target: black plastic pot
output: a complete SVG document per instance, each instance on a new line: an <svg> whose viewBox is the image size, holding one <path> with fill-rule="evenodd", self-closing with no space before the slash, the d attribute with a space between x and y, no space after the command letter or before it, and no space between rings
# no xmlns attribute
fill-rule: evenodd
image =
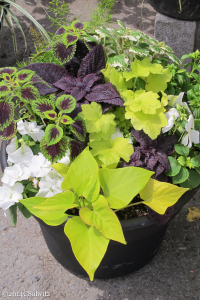
<svg viewBox="0 0 200 300"><path fill-rule="evenodd" d="M161 226L152 223L148 216L143 216L137 218L121 221L122 226L127 245L120 244L114 241L110 241L107 251L99 267L95 273L95 278L100 279L105 279L123 276L131 273L139 269L148 263L156 254L161 244L169 222ZM50 226L46 224L41 220L35 217L35 218L39 223L47 245L51 253L58 262L69 271L75 275L88 278L87 274L77 261L72 251L70 243L64 232L64 223L58 226ZM198 187L190 191L186 192L175 205L174 213L171 218L172 220L175 216L187 202L191 199L198 189ZM6 142L4 140L1 147L1 164L2 172L7 165L6 160L7 160L6 151Z"/></svg>
<svg viewBox="0 0 200 300"><path fill-rule="evenodd" d="M198 0L181 0L181 3L182 9L180 12L179 0L147 0L147 1L154 9L162 14L166 15L170 17L183 20L196 21L200 20L200 1Z"/></svg>

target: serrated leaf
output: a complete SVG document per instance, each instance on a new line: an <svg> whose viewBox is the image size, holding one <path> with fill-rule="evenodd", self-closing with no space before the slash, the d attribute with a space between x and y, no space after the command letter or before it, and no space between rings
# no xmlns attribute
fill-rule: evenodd
<svg viewBox="0 0 200 300"><path fill-rule="evenodd" d="M21 99L19 100L26 102L30 102L36 100L40 97L39 93L37 88L33 86L28 83L24 85L23 85L21 89L18 91L16 95Z"/></svg>
<svg viewBox="0 0 200 300"><path fill-rule="evenodd" d="M15 75L14 74L16 73L17 69L16 67L2 67L4 68L0 68L0 76L1 78L3 74Z"/></svg>
<svg viewBox="0 0 200 300"><path fill-rule="evenodd" d="M171 169L171 170L167 172L167 176L174 176L178 174L181 168L181 166L178 162L174 157L168 156L168 159L170 163Z"/></svg>
<svg viewBox="0 0 200 300"><path fill-rule="evenodd" d="M13 122L1 131L0 129L0 138L3 140L9 140L13 138L16 134L17 131L16 124L13 120Z"/></svg>
<svg viewBox="0 0 200 300"><path fill-rule="evenodd" d="M123 234L121 225L116 215L113 210L109 207L107 200L101 195L100 195L98 199L92 204L93 208L93 211L86 207L82 207L79 211L79 214L84 223L88 224L86 225L94 226L105 238L114 240L124 244L126 244L126 242Z"/></svg>
<svg viewBox="0 0 200 300"><path fill-rule="evenodd" d="M63 34L63 42L66 46L67 47L76 43L79 37L79 34L66 32Z"/></svg>
<svg viewBox="0 0 200 300"><path fill-rule="evenodd" d="M52 197L49 198L40 204L32 207L43 211L57 211L65 209L66 210L79 206L76 204L75 203L75 197L74 193L69 190L66 191L58 194L57 194Z"/></svg>
<svg viewBox="0 0 200 300"><path fill-rule="evenodd" d="M55 105L53 101L48 99L40 99L42 98L39 99L35 101L31 102L31 105L35 113L41 117L45 116L42 114L46 111L53 110L55 110Z"/></svg>
<svg viewBox="0 0 200 300"><path fill-rule="evenodd" d="M145 201L143 203L150 207L153 210L162 215L165 213L167 208L175 204L178 200L188 189L178 187L178 186L163 182L157 181L153 179L150 178L150 179L145 187L139 192L141 199Z"/></svg>
<svg viewBox="0 0 200 300"><path fill-rule="evenodd" d="M173 184L178 184L183 182L188 178L189 174L188 170L184 167L181 167L181 168L178 174L173 177L172 176Z"/></svg>
<svg viewBox="0 0 200 300"><path fill-rule="evenodd" d="M64 113L69 113L73 111L75 109L76 105L76 101L74 97L69 95L63 95L59 97L58 97L56 101L56 107Z"/></svg>
<svg viewBox="0 0 200 300"><path fill-rule="evenodd" d="M24 82L30 81L30 80L35 73L34 71L28 70L20 70L16 73L15 77L17 80L18 81L21 83L26 83Z"/></svg>
<svg viewBox="0 0 200 300"><path fill-rule="evenodd" d="M12 102L0 102L0 128L1 132L3 130L10 125L13 120L14 116L14 103Z"/></svg>
<svg viewBox="0 0 200 300"><path fill-rule="evenodd" d="M0 98L3 97L4 97L10 94L11 92L9 86L7 86L4 82L0 82Z"/></svg>
<svg viewBox="0 0 200 300"><path fill-rule="evenodd" d="M45 139L48 147L49 146L57 143L62 139L63 135L63 130L60 126L52 124L50 124L46 127L45 134Z"/></svg>
<svg viewBox="0 0 200 300"><path fill-rule="evenodd" d="M82 119L79 119L78 116L72 124L71 122L70 128L73 133L80 141L84 141L85 140L86 132L85 125Z"/></svg>
<svg viewBox="0 0 200 300"><path fill-rule="evenodd" d="M85 270L89 276L92 282L94 278L94 274L106 252L108 246L109 240L102 236L97 229L92 226L87 225L78 217L73 217L72 219L68 220L64 228L64 232L69 239L72 247L73 252L76 258L80 264Z"/></svg>
<svg viewBox="0 0 200 300"><path fill-rule="evenodd" d="M100 169L99 172L100 183L104 193L105 198L107 199L109 204L111 208L116 209L120 209L127 206L131 201L142 189L147 183L149 178L155 173L141 168L135 167L126 167L119 169Z"/></svg>
<svg viewBox="0 0 200 300"><path fill-rule="evenodd" d="M48 110L44 112L43 115L44 115L43 118L46 118L50 120L55 120L57 116L57 113L53 110Z"/></svg>
<svg viewBox="0 0 200 300"><path fill-rule="evenodd" d="M64 115L63 115L60 120L61 123L65 125L69 125L73 123L74 123L74 121L71 117Z"/></svg>
<svg viewBox="0 0 200 300"><path fill-rule="evenodd" d="M53 145L48 146L46 141L45 136L44 136L40 142L40 149L45 158L49 160L50 162L54 163L58 161L60 159L65 156L66 153L69 148L69 139L65 136L63 136L61 140L57 143Z"/></svg>

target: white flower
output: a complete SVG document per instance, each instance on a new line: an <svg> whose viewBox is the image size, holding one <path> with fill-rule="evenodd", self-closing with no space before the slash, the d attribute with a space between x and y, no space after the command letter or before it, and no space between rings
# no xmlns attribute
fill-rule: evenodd
<svg viewBox="0 0 200 300"><path fill-rule="evenodd" d="M168 121L168 124L164 127L162 129L162 133L165 133L169 131L174 125L175 121L179 116L179 114L176 108L170 108L172 109L168 109L170 110L166 112L165 115Z"/></svg>
<svg viewBox="0 0 200 300"><path fill-rule="evenodd" d="M70 163L70 150L67 150L66 155L64 157L57 161L58 163L62 163L68 166Z"/></svg>
<svg viewBox="0 0 200 300"><path fill-rule="evenodd" d="M47 175L40 180L39 185L40 188L38 194L37 192L36 196L43 197L51 197L55 195L56 194L63 192L63 190L61 188L61 184L63 180L63 178L57 177L53 179L51 178Z"/></svg>
<svg viewBox="0 0 200 300"><path fill-rule="evenodd" d="M15 139L14 137L8 145L7 144L6 150L7 154L10 154L16 151L18 147L18 140L16 136Z"/></svg>
<svg viewBox="0 0 200 300"><path fill-rule="evenodd" d="M38 155L34 155L31 160L30 166L31 174L32 177L42 177L47 175L51 169L51 162L46 159L43 155L42 153L38 153Z"/></svg>
<svg viewBox="0 0 200 300"><path fill-rule="evenodd" d="M8 160L9 164L13 163L26 162L30 162L33 156L33 153L30 147L29 147L24 144L22 144L20 148L13 152L8 154Z"/></svg>
<svg viewBox="0 0 200 300"><path fill-rule="evenodd" d="M19 202L18 200L23 198L22 194L24 186L20 183L15 183L11 188L9 185L5 184L1 186L0 187L0 207L4 210L8 209L11 206L17 202Z"/></svg>
<svg viewBox="0 0 200 300"><path fill-rule="evenodd" d="M17 128L18 132L22 135L27 134L35 141L41 141L41 140L44 135L44 131L40 128L44 126L42 125L37 125L36 121L30 122L25 121L23 122L22 120L17 123Z"/></svg>
<svg viewBox="0 0 200 300"><path fill-rule="evenodd" d="M118 127L115 128L115 133L111 135L111 138L112 142L115 138L119 137L123 137L123 135L120 131Z"/></svg>
<svg viewBox="0 0 200 300"><path fill-rule="evenodd" d="M182 143L184 145L189 147L190 148L192 147L192 143L197 144L199 143L199 131L195 130L194 129L194 118L192 114L189 117L185 127L186 131L188 132L186 136L183 138Z"/></svg>
<svg viewBox="0 0 200 300"><path fill-rule="evenodd" d="M14 186L15 182L23 180L25 180L29 179L30 175L30 170L27 166L22 163L18 163L10 167L6 167L4 171L4 174L2 178L2 182L11 186Z"/></svg>

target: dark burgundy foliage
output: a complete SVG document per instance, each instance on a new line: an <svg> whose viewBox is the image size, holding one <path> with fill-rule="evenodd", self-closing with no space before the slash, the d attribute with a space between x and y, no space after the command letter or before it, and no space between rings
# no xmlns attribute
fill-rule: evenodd
<svg viewBox="0 0 200 300"><path fill-rule="evenodd" d="M98 45L94 47L89 51L89 52L84 58L82 62L78 71L77 77L81 79L82 79L87 75L92 73L96 73L101 71L101 70L105 68L105 58L103 49L102 45Z"/></svg>
<svg viewBox="0 0 200 300"><path fill-rule="evenodd" d="M81 30L84 28L84 24L82 22L78 22L74 24L74 28Z"/></svg>
<svg viewBox="0 0 200 300"><path fill-rule="evenodd" d="M51 118L55 118L56 116L56 114L54 113L50 113L47 115Z"/></svg>
<svg viewBox="0 0 200 300"><path fill-rule="evenodd" d="M124 101L123 100L120 96L119 94L109 81L108 82L104 84L100 84L93 87L90 93L85 96L85 97L88 101L103 102L110 104L119 106L123 106L124 105Z"/></svg>
<svg viewBox="0 0 200 300"><path fill-rule="evenodd" d="M77 119L72 125L71 123L72 130L75 136L82 141L84 141L86 132L85 129L85 128L84 124L82 120Z"/></svg>
<svg viewBox="0 0 200 300"><path fill-rule="evenodd" d="M0 71L0 75L6 73L10 75L14 73L16 71L12 69L11 69L4 67L6 68L2 68Z"/></svg>
<svg viewBox="0 0 200 300"><path fill-rule="evenodd" d="M9 91L8 87L5 85L6 86L2 86L4 85L0 86L0 92L7 91Z"/></svg>
<svg viewBox="0 0 200 300"><path fill-rule="evenodd" d="M67 49L66 47L63 43L59 43L54 46L54 52L63 62L66 59L67 60L71 59L71 57L75 51L75 47L77 46L73 45L70 45Z"/></svg>
<svg viewBox="0 0 200 300"><path fill-rule="evenodd" d="M150 208L149 207L147 208L149 217L150 218L152 222L158 225L162 225L164 224L170 219L171 215L173 215L174 210L174 206L170 206L172 207L168 207L165 213L166 214L161 215L154 211Z"/></svg>
<svg viewBox="0 0 200 300"><path fill-rule="evenodd" d="M57 127L56 126L52 128L49 130L49 132L50 140L55 139L56 139L57 136L60 136L60 133Z"/></svg>
<svg viewBox="0 0 200 300"><path fill-rule="evenodd" d="M21 93L22 100L23 99L32 100L36 100L37 97L32 89L32 87L30 86L24 88L22 88Z"/></svg>
<svg viewBox="0 0 200 300"><path fill-rule="evenodd" d="M58 29L54 35L55 36L60 35L64 33L66 32L64 31L66 31L64 27L62 27Z"/></svg>
<svg viewBox="0 0 200 300"><path fill-rule="evenodd" d="M68 97L71 97L66 95L65 99L64 99L60 102L60 106L61 110L69 110L72 106L72 102L70 98Z"/></svg>
<svg viewBox="0 0 200 300"><path fill-rule="evenodd" d="M30 74L27 74L23 73L25 74L20 74L18 77L19 80L25 80L28 76Z"/></svg>
<svg viewBox="0 0 200 300"><path fill-rule="evenodd" d="M42 103L39 102L35 102L34 104L34 108L40 112L40 113L44 113L45 111L52 110L54 109L52 105L48 103L44 103L40 102Z"/></svg>
<svg viewBox="0 0 200 300"><path fill-rule="evenodd" d="M10 123L11 123L14 112L14 104L10 102L0 102L0 128L3 129L6 127L6 123L8 125Z"/></svg>
<svg viewBox="0 0 200 300"><path fill-rule="evenodd" d="M46 95L51 94L58 91L59 90L52 85L52 84L56 82L63 77L67 76L69 72L62 67L51 63L35 63L22 68L23 69L29 69L33 71L47 83L50 87L42 83L38 82L33 85L39 90L40 95ZM32 78L32 82L37 81L39 81L37 77L33 77L35 78Z"/></svg>
<svg viewBox="0 0 200 300"><path fill-rule="evenodd" d="M73 160L80 154L83 149L80 143L79 142L75 140L71 140L69 144L70 144L70 159Z"/></svg>
<svg viewBox="0 0 200 300"><path fill-rule="evenodd" d="M53 145L47 146L47 144L45 138L43 137L40 143L41 152L42 152L45 157L45 158L49 159L52 163L57 162L58 159L60 159L65 156L65 154L68 148L68 139L65 137L64 137L57 143Z"/></svg>
<svg viewBox="0 0 200 300"><path fill-rule="evenodd" d="M68 43L73 43L78 40L78 36L74 35L72 35L68 34L66 37L67 44Z"/></svg>
<svg viewBox="0 0 200 300"><path fill-rule="evenodd" d="M168 159L168 155L171 155L174 151L174 146L177 142L177 136L173 135L163 136L158 136L157 139L153 140L146 134L142 131L138 131L132 128L131 134L134 139L141 145L134 147L134 152L131 156L128 164L125 163L124 166L132 166L141 167L148 170L156 172L155 174L151 177L160 181L167 181L167 177L165 173L167 173L170 169L170 164Z"/></svg>
<svg viewBox="0 0 200 300"><path fill-rule="evenodd" d="M13 122L8 126L4 129L5 130L0 131L0 135L1 139L5 140L10 139L14 137L16 133L16 127L15 122Z"/></svg>

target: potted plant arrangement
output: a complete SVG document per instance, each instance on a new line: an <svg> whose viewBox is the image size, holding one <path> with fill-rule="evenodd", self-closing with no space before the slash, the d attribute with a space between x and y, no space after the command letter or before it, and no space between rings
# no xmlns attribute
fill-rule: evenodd
<svg viewBox="0 0 200 300"><path fill-rule="evenodd" d="M199 52L188 55L194 58L193 66L191 74L180 68L181 62L174 56L170 48L139 31L132 31L119 21L119 29L100 28L93 33L87 33L86 24L76 19L70 26L63 26L57 30L49 45L36 50L36 54L31 57L32 63L19 68L9 67L0 69L0 135L3 140L1 152L1 164L4 173L2 179L3 184L0 188L0 207L5 210L9 209L13 225L17 223L17 208L27 219L32 215L38 220L50 251L59 262L70 271L78 275L89 276L91 281L95 278L109 278L128 274L141 267L151 260L157 251L164 235L168 223L197 190L200 183L199 120L199 76L194 71L199 68Z"/></svg>
<svg viewBox="0 0 200 300"><path fill-rule="evenodd" d="M194 0L188 0L184 1L180 0L172 1L174 0L147 0L148 3L157 11L161 13L170 17L179 19L183 20L194 21L199 21L200 19L200 7L198 1Z"/></svg>

